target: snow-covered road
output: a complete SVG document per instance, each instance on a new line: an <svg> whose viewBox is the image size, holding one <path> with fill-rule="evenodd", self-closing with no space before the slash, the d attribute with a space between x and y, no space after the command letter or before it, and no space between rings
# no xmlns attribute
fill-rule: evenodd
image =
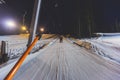
<svg viewBox="0 0 120 80"><path fill-rule="evenodd" d="M35 56L28 56L26 60L19 70L15 76L13 80L120 80L120 65L117 64L113 62L108 61L96 55L91 53L83 48L77 46L73 44L65 39L64 39L63 43L59 43L59 41L57 41L53 44L52 44L40 51L35 54L32 54ZM1 79L1 74L4 75L1 71L0 73L0 77ZM10 66L6 66L6 68L8 67ZM30 57L32 58L29 58Z"/></svg>

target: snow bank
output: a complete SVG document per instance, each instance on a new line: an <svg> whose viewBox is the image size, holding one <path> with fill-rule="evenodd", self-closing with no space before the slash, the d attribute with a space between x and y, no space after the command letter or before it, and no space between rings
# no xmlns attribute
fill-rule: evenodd
<svg viewBox="0 0 120 80"><path fill-rule="evenodd" d="M80 46L81 47L83 47L87 49L91 49L92 48L91 43L87 42L83 40L76 40L72 42Z"/></svg>
<svg viewBox="0 0 120 80"><path fill-rule="evenodd" d="M94 41L89 41L92 45L92 50L96 52L94 53L96 53L104 57L105 58L115 61L119 63L120 63L120 51L116 49L115 49L112 47L108 45L104 44L104 42L100 43L102 42Z"/></svg>
<svg viewBox="0 0 120 80"><path fill-rule="evenodd" d="M72 40L81 46L86 48L87 49L91 49L93 52L94 53L103 57L103 58L111 60L115 62L120 63L120 35L118 34L111 34L113 33L110 34L106 33L108 34L103 34L105 35L98 38L86 39L78 40L80 39L74 40Z"/></svg>

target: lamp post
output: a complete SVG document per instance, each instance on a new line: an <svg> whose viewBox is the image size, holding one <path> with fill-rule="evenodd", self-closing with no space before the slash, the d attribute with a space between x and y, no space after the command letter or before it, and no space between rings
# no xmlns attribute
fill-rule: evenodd
<svg viewBox="0 0 120 80"><path fill-rule="evenodd" d="M23 20L21 28L22 32L26 33L27 29L27 27L25 25L25 17L27 13L25 10L25 13L23 14L23 18L22 22Z"/></svg>
<svg viewBox="0 0 120 80"><path fill-rule="evenodd" d="M25 24L25 17L27 13L26 10L23 16L23 27Z"/></svg>

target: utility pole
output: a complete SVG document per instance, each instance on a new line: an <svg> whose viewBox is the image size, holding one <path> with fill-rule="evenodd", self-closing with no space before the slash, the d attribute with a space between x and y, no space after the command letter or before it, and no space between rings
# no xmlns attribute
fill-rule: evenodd
<svg viewBox="0 0 120 80"><path fill-rule="evenodd" d="M23 16L23 27L25 24L25 17L27 13L26 10Z"/></svg>
<svg viewBox="0 0 120 80"><path fill-rule="evenodd" d="M41 0L35 0L34 8L33 13L32 20L30 28L30 33L28 42L27 47L29 47L29 46L35 37L36 33L36 31L38 23L39 15L41 3Z"/></svg>

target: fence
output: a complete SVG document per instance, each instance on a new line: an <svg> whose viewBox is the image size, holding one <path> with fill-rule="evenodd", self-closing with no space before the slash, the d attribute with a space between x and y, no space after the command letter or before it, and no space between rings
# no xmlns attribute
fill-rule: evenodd
<svg viewBox="0 0 120 80"><path fill-rule="evenodd" d="M12 46L15 46L11 44L7 44L7 49L8 57L11 59L21 56L25 51L27 48L25 44L28 44L26 43L22 43L25 45L14 47ZM47 43L42 44L44 43L42 43L38 42L34 47L31 52L34 52L40 49L40 47L41 47L45 44Z"/></svg>
<svg viewBox="0 0 120 80"><path fill-rule="evenodd" d="M27 39L26 41L24 40L19 40L11 42L9 41L5 41L6 44L5 49L6 47L5 52L9 58L9 59L13 59L19 57L24 53L27 48L26 46L27 44ZM55 39L45 39L47 40L42 40L38 41L36 45L34 47L31 52L33 53L38 51L40 49L46 44L47 44ZM0 48L1 46L1 40L0 42ZM1 48L0 51L1 53Z"/></svg>

